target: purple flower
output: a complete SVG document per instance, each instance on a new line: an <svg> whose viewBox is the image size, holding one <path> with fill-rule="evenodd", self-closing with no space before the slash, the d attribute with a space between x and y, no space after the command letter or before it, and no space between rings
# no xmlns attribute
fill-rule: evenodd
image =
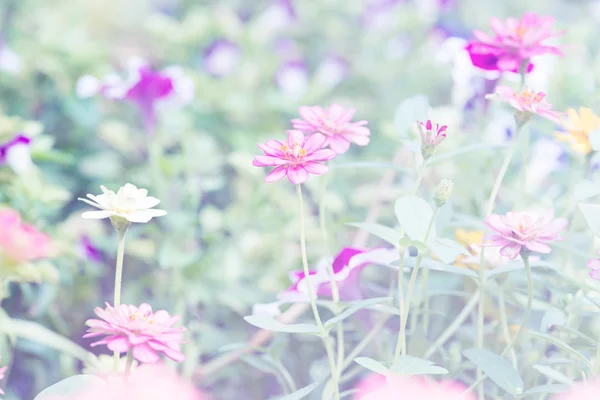
<svg viewBox="0 0 600 400"><path fill-rule="evenodd" d="M22 174L33 166L30 153L30 147L31 139L23 134L18 134L8 142L0 143L0 165L5 164L12 168L16 174Z"/></svg>
<svg viewBox="0 0 600 400"><path fill-rule="evenodd" d="M332 88L338 85L347 77L349 70L349 66L347 61L338 55L331 55L322 62L315 73L315 82L321 87Z"/></svg>
<svg viewBox="0 0 600 400"><path fill-rule="evenodd" d="M240 60L241 56L241 52L239 47L236 43L223 39L217 39L207 47L204 53L204 67L208 73L216 77L222 77L228 75L234 71Z"/></svg>
<svg viewBox="0 0 600 400"><path fill-rule="evenodd" d="M95 246L87 234L83 234L80 239L80 246L85 257L86 258L91 261L101 263L99 262L103 262L104 258L102 252Z"/></svg>
<svg viewBox="0 0 600 400"><path fill-rule="evenodd" d="M306 91L308 87L308 70L304 61L300 60L292 60L284 63L277 69L275 76L275 81L280 90L285 96L296 99L302 96Z"/></svg>
<svg viewBox="0 0 600 400"><path fill-rule="evenodd" d="M79 96L85 98L100 93L107 98L118 100L127 100L135 104L141 112L146 130L150 133L154 130L157 118L156 114L158 106L171 105L185 105L192 100L194 93L193 81L185 75L180 66L170 66L160 71L156 70L144 60L137 58L131 58L128 64L128 76L124 80L117 75L111 74L100 80L88 75L81 77L77 83L76 91Z"/></svg>

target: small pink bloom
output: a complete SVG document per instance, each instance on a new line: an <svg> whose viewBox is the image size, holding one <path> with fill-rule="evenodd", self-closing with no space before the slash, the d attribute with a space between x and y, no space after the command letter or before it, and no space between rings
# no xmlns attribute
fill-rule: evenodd
<svg viewBox="0 0 600 400"><path fill-rule="evenodd" d="M562 393L552 397L552 400L596 400L600 398L600 379L596 379L585 382L578 382L567 391L566 393Z"/></svg>
<svg viewBox="0 0 600 400"><path fill-rule="evenodd" d="M370 130L365 126L368 122L364 120L353 122L351 121L356 111L354 108L345 109L341 106L336 104L331 104L327 110L319 106L303 106L299 108L299 113L303 119L294 119L291 121L295 129L299 130L305 133L320 133L328 137L325 145L330 147L337 154L345 153L349 148L351 143L361 146L365 146L369 143Z"/></svg>
<svg viewBox="0 0 600 400"><path fill-rule="evenodd" d="M562 32L553 32L554 17L541 17L533 13L527 13L519 20L512 18L502 21L493 17L490 22L494 35L489 35L481 31L473 31L476 39L469 42L467 48L474 66L487 70L518 72L524 63L528 63L527 73L534 67L529 61L531 57L548 53L562 55L557 47L544 44L547 39L562 35Z"/></svg>
<svg viewBox="0 0 600 400"><path fill-rule="evenodd" d="M522 114L525 121L534 114L538 115L560 125L562 114L552 110L552 105L546 102L545 99L546 95L542 92L535 92L526 87L519 93L515 92L512 88L504 86L497 87L494 95L487 95L486 98L496 98L501 101L509 103L513 107L520 113Z"/></svg>
<svg viewBox="0 0 600 400"><path fill-rule="evenodd" d="M97 308L93 311L102 319L90 319L85 323L89 328L84 338L89 338L101 336L106 337L92 344L92 347L99 345L107 345L108 349L121 353L125 353L131 350L135 359L142 363L156 363L159 359L159 352L179 363L186 358L180 350L180 345L183 339L184 327L171 327L179 320L178 316L170 316L168 312L161 310L153 313L150 305L144 303L138 307L131 305L121 305L115 308L106 303L106 309Z"/></svg>
<svg viewBox="0 0 600 400"><path fill-rule="evenodd" d="M49 236L39 231L33 226L22 223L20 215L17 211L10 209L0 210L0 253L4 254L10 259L17 262L26 262L55 256L58 253Z"/></svg>
<svg viewBox="0 0 600 400"><path fill-rule="evenodd" d="M9 367L5 366L1 368L0 369L0 380L4 379L5 375L5 373L8 368ZM1 388L0 390L0 394L5 395L5 393Z"/></svg>
<svg viewBox="0 0 600 400"><path fill-rule="evenodd" d="M419 123L420 134L422 139L423 144L431 147L435 147L442 143L446 136L447 125L440 126L436 122L435 127L429 119L426 123L420 122Z"/></svg>
<svg viewBox="0 0 600 400"><path fill-rule="evenodd" d="M600 280L600 258L596 258L594 259L590 259L587 264L587 267L591 269L590 273L589 274L591 278L596 280Z"/></svg>
<svg viewBox="0 0 600 400"><path fill-rule="evenodd" d="M471 392L464 392L467 388L460 383L452 381L442 381L438 382L422 377L414 377L410 378L399 376L393 376L385 377L373 374L364 379L357 387L358 391L355 395L353 400L396 400L400 398L426 400L473 400L477 397Z"/></svg>
<svg viewBox="0 0 600 400"><path fill-rule="evenodd" d="M559 233L567 224L567 219L563 218L553 219L555 211L551 210L545 212L541 215L531 211L525 212L508 212L505 216L501 215L493 214L486 219L485 224L497 233L488 238L492 242L486 245L500 247L500 255L514 259L519 255L524 247L530 252L541 253L550 253L551 248L546 244L555 241L563 240Z"/></svg>
<svg viewBox="0 0 600 400"><path fill-rule="evenodd" d="M328 167L320 163L330 160L335 157L336 153L329 149L322 148L326 139L323 135L317 133L305 138L302 132L295 130L290 130L288 133L288 140L286 144L275 140L269 140L265 144L257 146L266 154L254 158L253 165L258 167L273 166L277 167L266 176L265 182L269 183L277 181L286 176L294 184L300 184L305 182L308 178L309 174L318 175L322 175L328 173Z"/></svg>

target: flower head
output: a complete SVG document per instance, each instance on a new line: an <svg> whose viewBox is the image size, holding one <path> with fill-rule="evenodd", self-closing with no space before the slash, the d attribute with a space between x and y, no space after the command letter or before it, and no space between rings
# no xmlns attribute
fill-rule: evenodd
<svg viewBox="0 0 600 400"><path fill-rule="evenodd" d="M327 140L324 146L328 146L337 154L345 153L349 148L351 143L361 146L365 146L369 143L370 130L365 126L368 122L364 120L353 122L351 121L357 109L352 108L346 109L341 106L336 104L331 104L326 110L319 106L303 106L299 108L299 113L303 119L294 119L291 121L295 129L299 130L305 133L320 133L326 136Z"/></svg>
<svg viewBox="0 0 600 400"><path fill-rule="evenodd" d="M270 140L263 144L258 146L265 154L254 158L253 165L258 167L275 166L276 168L266 176L265 182L271 183L279 180L286 175L291 183L298 184L304 183L308 178L309 174L322 175L328 173L328 167L320 163L330 160L337 155L331 150L322 148L326 139L322 134L314 134L306 138L302 132L295 130L290 130L288 133L288 139L287 143L274 140Z"/></svg>
<svg viewBox="0 0 600 400"><path fill-rule="evenodd" d="M0 210L0 254L17 263L27 262L54 256L57 254L57 250L54 246L50 237L39 231L33 226L22 223L20 215L17 211L10 209Z"/></svg>
<svg viewBox="0 0 600 400"><path fill-rule="evenodd" d="M600 280L600 258L596 258L594 259L590 259L587 264L587 267L591 269L590 273L589 274L592 279L596 280Z"/></svg>
<svg viewBox="0 0 600 400"><path fill-rule="evenodd" d="M95 196L87 193L87 197L92 200L80 198L77 199L102 210L100 211L89 211L82 214L83 218L97 219L110 218L112 220L119 217L130 222L144 223L149 222L152 218L166 215L166 211L151 208L159 204L160 200L150 196L147 196L148 192L146 189L139 189L135 186L129 183L120 188L116 194L102 185L101 187L103 194Z"/></svg>
<svg viewBox="0 0 600 400"><path fill-rule="evenodd" d="M585 382L580 381L571 386L567 392L558 394L550 400L597 400L600 393L600 379L596 378L596 379Z"/></svg>
<svg viewBox="0 0 600 400"><path fill-rule="evenodd" d="M534 114L538 115L558 124L561 122L561 114L552 110L552 105L545 101L546 95L542 92L537 92L533 91L528 88L524 88L520 93L515 92L512 88L504 86L498 86L494 95L487 95L486 98L495 98L508 103L517 110L516 117L518 123L523 124L529 120Z"/></svg>
<svg viewBox="0 0 600 400"><path fill-rule="evenodd" d="M159 359L159 354L162 353L173 360L179 362L186 358L180 350L180 345L183 339L184 327L172 327L179 320L178 316L171 317L167 311L161 310L154 313L150 305L144 303L138 307L131 305L121 305L115 308L106 303L106 310L98 307L93 311L102 319L90 319L85 323L89 328L84 338L95 338L101 336L106 336L91 346L105 345L113 352L125 353L131 350L134 358L142 363L156 363Z"/></svg>
<svg viewBox="0 0 600 400"><path fill-rule="evenodd" d="M139 58L131 58L128 63L128 76L125 80L115 74L108 75L101 80L89 75L83 76L77 83L76 92L81 97L89 97L99 92L107 98L118 100L128 100L137 105L141 112L147 130L152 130L156 123L156 107L168 104L185 105L192 100L194 93L193 81L187 77L179 66L171 66L159 71L155 70L147 61Z"/></svg>
<svg viewBox="0 0 600 400"><path fill-rule="evenodd" d="M464 386L460 383L452 381L442 381L438 382L422 377L414 377L410 378L399 376L393 376L383 377L380 375L371 375L360 382L357 388L358 390L354 396L354 400L397 400L400 392L403 398L409 399L430 400L474 400L475 396L472 392L468 392Z"/></svg>
<svg viewBox="0 0 600 400"><path fill-rule="evenodd" d="M596 116L592 110L588 108L580 108L578 113L573 109L568 109L567 111L568 121L563 122L563 126L567 132L556 132L555 137L560 141L569 143L572 149L577 152L585 154L589 154L592 150L589 138L590 133L600 127L600 117Z"/></svg>
<svg viewBox="0 0 600 400"><path fill-rule="evenodd" d="M29 137L22 134L18 134L6 143L0 143L0 164L6 164L11 167L16 174L22 174L33 166L30 153L30 146L31 140Z"/></svg>
<svg viewBox="0 0 600 400"><path fill-rule="evenodd" d="M447 127L446 125L441 126L436 123L434 127L430 119L424 123L420 121L418 125L422 141L421 144L423 157L426 159L430 158L433 154L438 145L439 145L443 142L447 135L446 133Z"/></svg>
<svg viewBox="0 0 600 400"><path fill-rule="evenodd" d="M501 247L500 252L502 256L514 259L524 250L529 252L544 253L550 253L551 249L547 244L554 241L563 240L559 233L567 224L567 219L563 218L553 219L555 211L551 210L540 214L532 211L522 212L508 212L505 216L493 214L486 219L485 224L497 233L488 238L492 242L487 245Z"/></svg>
<svg viewBox="0 0 600 400"><path fill-rule="evenodd" d="M487 70L519 72L523 65L527 62L527 73L534 67L529 61L533 55L554 54L561 55L560 49L543 43L550 38L562 35L562 32L553 32L554 17L541 17L533 13L527 13L519 20L512 18L502 21L496 18L490 19L490 24L494 34L493 36L478 30L473 32L476 39L468 43L467 48L474 66Z"/></svg>

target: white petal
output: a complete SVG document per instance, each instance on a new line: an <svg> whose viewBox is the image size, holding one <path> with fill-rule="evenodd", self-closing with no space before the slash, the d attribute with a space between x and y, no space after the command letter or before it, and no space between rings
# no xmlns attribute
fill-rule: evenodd
<svg viewBox="0 0 600 400"><path fill-rule="evenodd" d="M75 91L78 97L83 98L88 98L93 96L97 94L100 89L101 85L100 81L96 78L90 75L85 75L80 78L77 82Z"/></svg>
<svg viewBox="0 0 600 400"><path fill-rule="evenodd" d="M7 151L6 156L6 160L7 164L11 167L16 174L21 175L24 173L34 165L31 159L30 148L28 144L17 144L10 147Z"/></svg>
<svg viewBox="0 0 600 400"><path fill-rule="evenodd" d="M88 199L89 198L100 206L99 208L108 209L110 209L110 203L106 195L102 194L102 195L95 196L91 194L87 194Z"/></svg>
<svg viewBox="0 0 600 400"><path fill-rule="evenodd" d="M142 210L145 209L149 209L153 207L154 207L160 203L160 200L156 198L149 196L151 197L146 197L139 200L138 201L136 205L138 209Z"/></svg>
<svg viewBox="0 0 600 400"><path fill-rule="evenodd" d="M103 209L105 208L101 206L101 205L86 199L82 198L78 198L79 201L82 201L96 208Z"/></svg>
<svg viewBox="0 0 600 400"><path fill-rule="evenodd" d="M101 211L92 211L84 212L82 215L83 218L88 219L100 219L107 218L114 214L114 213L110 211L103 210Z"/></svg>

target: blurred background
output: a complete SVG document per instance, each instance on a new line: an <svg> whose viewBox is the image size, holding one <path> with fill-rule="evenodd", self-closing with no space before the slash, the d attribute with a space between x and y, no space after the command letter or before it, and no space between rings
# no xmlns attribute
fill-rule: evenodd
<svg viewBox="0 0 600 400"><path fill-rule="evenodd" d="M269 185L262 182L266 171L251 166L259 142L283 138L299 106L339 104L357 109L356 119L370 121L371 143L335 158L328 178L311 178L305 186L308 220L308 247L310 264L351 244L358 232L345 224L364 221L374 204L381 203L380 222L394 225L393 200L413 187L415 156L402 143L408 140L395 124L396 107L405 97L426 95L436 121L449 125L449 140L443 144L444 152L479 143L503 143L511 137L512 117L509 111L490 113L484 95L499 77L474 69L464 48L474 28L489 32L489 17L519 17L529 11L555 16L557 29L568 29L561 39L565 56L540 60L526 82L536 90L544 90L556 108L598 105L600 1L577 0L318 0L207 1L203 0L0 0L0 144L6 144L20 134L30 139L31 165L4 160L0 168L0 205L18 210L26 221L51 235L61 253L14 280L5 293L0 316L28 322L15 331L0 327L1 364L10 366L3 382L8 399L32 399L41 389L81 369L80 350L62 336L88 350L89 342L81 339L94 308L112 300L117 237L108 221L82 220L79 214L88 207L75 199L100 192L100 184L114 190L128 182L149 190L169 215L131 228L127 237L123 291L124 303L143 303L183 316L189 340L185 347L188 358L179 371L219 399L231 399L241 392L255 400L281 394L272 365L263 358L249 357L200 377L198 370L228 346L244 342L257 330L243 320L254 304L268 302L289 285L288 271L300 268L296 201L293 186L283 181ZM466 215L479 215L483 197L489 193L496 155L488 150L438 163L425 175L423 196L430 196L441 177L456 180L453 207ZM579 162L563 146L556 147L546 122L541 122L530 131L539 156L527 190L533 199L544 193L547 204L566 202L560 180L568 181L570 170L558 166ZM302 337L279 335L269 351L272 359L288 354L283 362L301 388L327 364L313 361L321 349ZM153 86L137 95L110 92L111 84L139 78L140 65L173 77L174 102ZM369 269L373 294L387 286L388 271ZM322 240L318 209L324 210L329 244ZM504 77L504 83L518 85L519 76ZM366 328L357 326L354 339ZM44 327L58 334L50 337Z"/></svg>

